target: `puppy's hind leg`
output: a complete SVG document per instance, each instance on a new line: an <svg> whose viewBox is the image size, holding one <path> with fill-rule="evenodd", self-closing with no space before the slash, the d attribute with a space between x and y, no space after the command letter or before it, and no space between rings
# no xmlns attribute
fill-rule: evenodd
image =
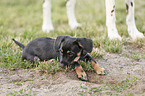
<svg viewBox="0 0 145 96"><path fill-rule="evenodd" d="M32 55L28 56L27 57L26 59L34 64L35 63L34 58L34 56L30 56Z"/></svg>
<svg viewBox="0 0 145 96"><path fill-rule="evenodd" d="M34 58L34 61L39 62L40 62L40 57L39 59L36 55Z"/></svg>
<svg viewBox="0 0 145 96"><path fill-rule="evenodd" d="M28 54L26 55L28 56L23 55L22 58L23 61L27 60L33 63L34 64L35 63L39 63L40 59L36 56L35 56Z"/></svg>

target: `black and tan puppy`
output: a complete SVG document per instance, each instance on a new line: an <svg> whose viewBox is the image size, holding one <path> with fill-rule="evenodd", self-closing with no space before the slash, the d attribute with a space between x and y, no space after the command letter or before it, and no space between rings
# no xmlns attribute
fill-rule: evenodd
<svg viewBox="0 0 145 96"><path fill-rule="evenodd" d="M41 61L53 59L59 60L62 66L70 66L74 68L75 68L77 74L79 79L84 80L88 80L87 76L85 72L81 66L78 62L80 60L87 62L90 62L97 73L98 74L105 74L104 72L104 68L99 67L99 66L96 62L88 53L89 53L92 51L93 47L93 43L91 39L85 38L79 38L63 35L61 36L59 36L55 39L50 38L46 37L40 37L35 39L28 43L26 47L22 44L13 39L12 40L23 49L22 58L24 60L28 60L34 63L35 61L35 59L39 59Z"/></svg>

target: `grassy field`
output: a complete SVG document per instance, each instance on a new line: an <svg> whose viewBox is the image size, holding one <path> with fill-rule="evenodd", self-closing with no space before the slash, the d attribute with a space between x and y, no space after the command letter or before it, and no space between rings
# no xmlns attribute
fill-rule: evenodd
<svg viewBox="0 0 145 96"><path fill-rule="evenodd" d="M0 31L1 39L0 37L1 55L1 62L0 66L2 67L11 68L15 67L18 68L20 67L25 68L32 66L28 63L28 65L23 63L20 59L21 57L21 52L19 48L13 43L11 39L14 38L19 41L26 45L28 42L35 38L45 36L55 38L60 35L67 35L79 37L85 37L90 38L93 40L95 49L96 48L103 49L108 52L118 53L122 52L123 44L130 43L130 40L128 36L127 29L125 22L125 15L126 17L125 9L125 5L121 6L124 2L120 0L117 2L116 13L117 22L116 22L119 33L123 38L123 42L116 41L112 41L110 42L107 37L107 35L105 23L105 1L103 0L98 1L92 0L88 2L87 0L84 0L84 2L78 1L76 5L76 16L78 21L83 25L82 28L77 29L72 31L69 27L67 23L68 22L67 20L65 4L64 0L58 0L60 1L54 0L52 2L52 19L55 29L55 30L49 33L42 32L41 28L42 24L42 6L43 2L40 0L23 0L19 1L13 0L1 0L0 3L0 22ZM139 8L141 8L145 6L138 1L139 2L135 1L136 5L140 3L140 6L137 6L136 13L136 21L137 27L140 31L144 33L145 27L143 26L145 22L143 14L145 13L143 9L139 11ZM139 45L137 45L143 47L143 44L142 44L144 40L141 41L141 43L139 39Z"/></svg>
<svg viewBox="0 0 145 96"><path fill-rule="evenodd" d="M107 53L123 54L122 56L136 60L145 59L144 48L145 50L145 39L134 41L132 41L127 32L126 19L126 14L124 0L117 0L116 5L116 22L119 33L123 38L122 42L118 41L109 41L107 37L107 34L105 18L106 18L105 13L105 0L82 0L77 0L76 9L76 17L78 21L82 24L82 27L74 30L71 30L69 26L68 25L68 21L66 13L65 0L52 0L52 20L55 30L50 32L51 33L42 32L42 8L43 0L0 0L0 56L0 68L17 69L21 69L36 68L31 63L27 61L23 62L21 59L21 54L22 50L17 46L13 43L11 39L14 38L19 41L23 43L25 45L30 41L38 37L50 37L55 38L60 35L67 35L79 37L85 37L90 38L93 40L94 44L94 48L97 48L97 52L95 49L91 54L95 59L102 58ZM136 7L135 12L135 18L137 27L141 32L145 34L145 17L144 19L145 11L145 1L141 0L135 0ZM55 73L61 70L59 67L58 62L53 62L51 63L38 66L38 70L43 71L49 73ZM139 55L135 53L130 55L122 53L125 47L123 46L130 46L134 50L138 50L142 51L142 55ZM101 91L98 87L98 89L94 89L90 90L93 92L93 91L97 92L97 91L101 92L102 88ZM92 69L87 67L86 65L85 70L86 70L88 71ZM84 94L82 91L79 95ZM54 64L57 63L56 65Z"/></svg>

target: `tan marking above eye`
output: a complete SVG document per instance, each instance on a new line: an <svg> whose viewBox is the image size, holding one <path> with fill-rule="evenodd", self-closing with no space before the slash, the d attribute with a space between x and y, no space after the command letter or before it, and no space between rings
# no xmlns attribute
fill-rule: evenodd
<svg viewBox="0 0 145 96"><path fill-rule="evenodd" d="M70 51L67 51L67 53L70 53Z"/></svg>
<svg viewBox="0 0 145 96"><path fill-rule="evenodd" d="M62 52L63 52L62 48L61 51Z"/></svg>
<svg viewBox="0 0 145 96"><path fill-rule="evenodd" d="M81 54L81 52L80 52L76 54L78 55L76 56L80 56Z"/></svg>

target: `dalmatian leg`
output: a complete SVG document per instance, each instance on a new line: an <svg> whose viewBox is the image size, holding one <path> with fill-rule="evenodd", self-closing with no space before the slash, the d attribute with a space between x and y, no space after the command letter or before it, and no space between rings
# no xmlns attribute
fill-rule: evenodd
<svg viewBox="0 0 145 96"><path fill-rule="evenodd" d="M106 0L106 23L108 34L109 39L111 40L115 39L119 39L121 42L122 39L118 33L118 31L116 27L115 20L116 22L115 11L115 0Z"/></svg>
<svg viewBox="0 0 145 96"><path fill-rule="evenodd" d="M76 0L67 0L66 6L67 10L67 14L69 23L69 27L70 25L71 29L75 29L77 27L81 27L81 24L78 23L75 17L75 6Z"/></svg>
<svg viewBox="0 0 145 96"><path fill-rule="evenodd" d="M43 4L43 23L42 28L43 32L50 32L48 31L54 30L53 25L51 19L51 0L45 0L45 2Z"/></svg>
<svg viewBox="0 0 145 96"><path fill-rule="evenodd" d="M137 28L136 27L134 16L134 9L135 3L134 5L134 0L125 0L126 6L126 10L127 14L126 21L128 28L128 32L132 39L135 40L138 38L144 38L144 37L143 33L139 32Z"/></svg>

